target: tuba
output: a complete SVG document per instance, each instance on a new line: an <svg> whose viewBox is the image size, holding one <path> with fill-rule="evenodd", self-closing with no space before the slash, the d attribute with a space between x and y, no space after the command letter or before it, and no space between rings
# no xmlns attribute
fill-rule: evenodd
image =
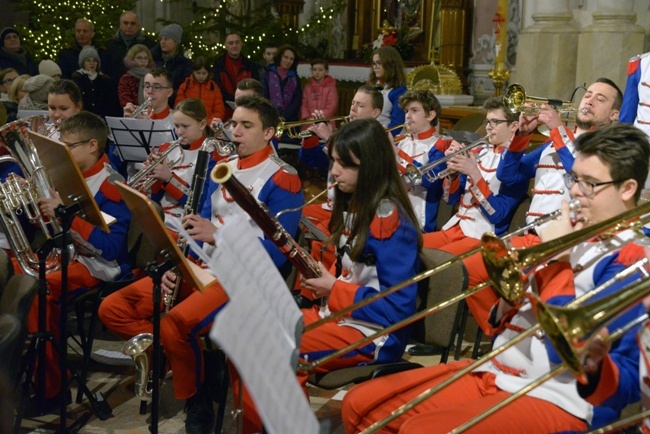
<svg viewBox="0 0 650 434"><path fill-rule="evenodd" d="M141 333L125 343L122 349L122 353L132 357L135 365L136 372L135 391L137 396L142 399L151 399L152 395L152 389L148 387L148 381L150 377L149 362L148 355L145 351L153 344L153 335L149 333Z"/></svg>
<svg viewBox="0 0 650 434"><path fill-rule="evenodd" d="M27 274L38 277L39 264L18 218L24 214L30 223L39 225L47 239L60 232L61 228L56 221L43 219L38 206L38 198L51 198L53 186L40 160L33 143L28 135L28 127L29 121L19 120L0 127L0 146L8 151L10 155L0 156L0 163L12 162L18 164L26 179L14 173L10 174L6 181L0 185L0 223L8 239L11 248L23 271ZM46 269L47 272L59 269L60 261L57 254L53 252Z"/></svg>

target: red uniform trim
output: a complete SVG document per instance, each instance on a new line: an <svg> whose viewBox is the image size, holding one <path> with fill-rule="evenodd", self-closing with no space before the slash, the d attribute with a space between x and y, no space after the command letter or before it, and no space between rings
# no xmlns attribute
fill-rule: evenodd
<svg viewBox="0 0 650 434"><path fill-rule="evenodd" d="M585 400L594 405L599 405L601 404L615 393L618 387L620 373L616 363L615 364L608 353L602 360L600 380L598 381L597 386L593 393Z"/></svg>
<svg viewBox="0 0 650 434"><path fill-rule="evenodd" d="M310 149L316 147L317 147L320 142L318 136L314 135L311 136L303 139L301 146L305 149Z"/></svg>
<svg viewBox="0 0 650 434"><path fill-rule="evenodd" d="M251 168L256 166L266 160L273 152L273 147L268 144L265 147L254 153L248 156L238 159L237 164L237 168L241 170Z"/></svg>
<svg viewBox="0 0 650 434"><path fill-rule="evenodd" d="M537 285L540 290L540 295L543 301L546 301L553 297L564 296L575 297L574 276L571 263L565 261L560 261L551 264L533 274ZM545 288L552 288L552 291L544 291Z"/></svg>
<svg viewBox="0 0 650 434"><path fill-rule="evenodd" d="M627 67L627 74L630 75L634 74L637 70L640 64L641 59L637 57L633 60L629 60Z"/></svg>
<svg viewBox="0 0 650 434"><path fill-rule="evenodd" d="M273 175L272 180L274 183L284 190L294 194L301 190L301 182L299 176L296 174L289 173L282 169L280 169Z"/></svg>
<svg viewBox="0 0 650 434"><path fill-rule="evenodd" d="M508 148L509 151L514 152L518 152L526 150L529 144L532 135L527 135L525 136L514 136L512 141Z"/></svg>
<svg viewBox="0 0 650 434"><path fill-rule="evenodd" d="M345 307L352 305L355 301L355 295L360 285L347 282L338 279L334 284L328 300L328 306L331 311L335 312Z"/></svg>
<svg viewBox="0 0 650 434"><path fill-rule="evenodd" d="M629 243L620 250L615 262L627 266L629 266L640 260L644 257L644 248L634 243Z"/></svg>
<svg viewBox="0 0 650 434"><path fill-rule="evenodd" d="M370 228L370 232L373 237L380 240L390 238L395 232L400 225L399 214L395 206L393 204L393 210L390 215L383 217L376 215L371 223Z"/></svg>
<svg viewBox="0 0 650 434"><path fill-rule="evenodd" d="M158 113L153 113L150 118L152 120L159 120L167 118L170 114L171 110L169 106L167 106L164 110Z"/></svg>
<svg viewBox="0 0 650 434"><path fill-rule="evenodd" d="M559 128L555 128L550 131L550 137L556 150L558 150L566 146L560 133ZM566 131L569 139L575 143L575 137L573 132L567 129Z"/></svg>

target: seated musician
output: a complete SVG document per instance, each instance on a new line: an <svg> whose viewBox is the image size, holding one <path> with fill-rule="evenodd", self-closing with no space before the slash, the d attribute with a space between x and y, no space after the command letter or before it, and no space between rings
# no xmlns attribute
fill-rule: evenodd
<svg viewBox="0 0 650 434"><path fill-rule="evenodd" d="M110 227L110 233L106 233L79 217L75 217L71 226L71 235L78 256L68 264L68 297L75 297L104 281L112 281L130 271L127 253L127 233L131 218L131 213L116 189L108 180L109 172L104 168L108 160L104 153L108 130L104 121L96 115L86 111L82 111L64 120L59 127L60 141L68 146L88 185L100 210L116 219ZM59 318L61 314L59 310L59 301L61 293L61 271L47 273L48 292L47 299L47 331L53 333L58 343ZM53 404L58 404L61 379L58 362L58 352L53 350L50 344L46 346L47 374L45 388L46 398ZM63 203L56 193L52 199L39 198L39 209L46 218L55 219L55 209ZM38 329L38 300L35 299L29 315L28 330L35 333ZM20 273L20 264L14 259L14 269Z"/></svg>
<svg viewBox="0 0 650 434"><path fill-rule="evenodd" d="M445 179L443 185L443 199L451 205L460 202L458 212L443 226L442 230L424 234L424 247L439 249L455 254L461 254L479 245L481 236L486 232L494 232L499 235L505 232L514 212L516 205L524 198L528 185L528 181L506 186L496 178L497 167L500 165L502 153L518 139L515 134L518 128L518 116L507 112L503 98L495 97L487 100L484 105L487 113L485 122L489 145L474 148L466 154L459 154L447 160L446 167L452 171ZM449 155L461 149L462 145L454 141L444 155Z"/></svg>
<svg viewBox="0 0 650 434"><path fill-rule="evenodd" d="M151 71L145 75L143 89L145 100L151 99L151 106L149 110L142 111L137 118L156 120L167 119L172 123L171 114L171 110L168 104L169 98L173 92L173 80L169 72L165 69L159 68ZM132 114L139 108L129 101L123 109L124 117L132 117Z"/></svg>
<svg viewBox="0 0 650 434"><path fill-rule="evenodd" d="M599 78L589 86L580 103L576 117L576 129L572 131L563 125L559 115L551 106L545 104L537 117L520 116L518 136L522 138L512 144L504 154L502 163L498 167L496 175L503 184L512 185L534 179L534 186L532 190L532 200L525 220L529 224L537 218L559 209L562 200L569 200L569 191L564 185L563 175L572 168L575 152L574 141L576 137L585 132L611 123L617 119L623 96L615 83L605 78ZM495 333L487 321L489 310L498 297L490 287L467 299L467 304L482 330L488 337ZM464 261L469 277L469 288L488 280L488 276L480 253L470 257ZM531 152L526 153L531 135L538 123L544 123L550 130L550 140ZM534 229L519 236L511 237L508 241L512 247L523 247L538 244L541 240Z"/></svg>
<svg viewBox="0 0 650 434"><path fill-rule="evenodd" d="M583 205L577 216L579 222L572 228L568 204L564 201L561 219L548 225L541 233L542 241L551 240L589 225L596 224L635 207L648 172L650 146L643 133L630 126L618 124L585 133L576 140L577 155L571 172L566 178L566 189ZM475 417L549 371L557 362L555 353L547 342L531 335L462 377L387 425L388 432L413 433L446 433ZM598 406L593 406L578 396L575 377L566 372L541 385L479 423L469 432L516 432L539 433L581 431L608 423L616 419L621 409L635 397L622 393ZM642 256L643 251L629 242L641 237L633 230L623 230L610 237L595 237L574 246L568 254L563 252L556 262L535 272L533 277L537 292L545 303L563 305L591 291ZM342 413L347 432L356 432L381 419L425 390L442 382L461 369L468 367L471 361L459 361L387 376L353 387L344 398ZM513 307L503 300L498 301L491 312L490 323L500 331L495 340L495 348L516 337L536 322L530 303L526 297ZM595 297L602 297L617 291L628 282L622 281L612 285ZM620 343L617 354L621 357L639 357L629 353L629 343Z"/></svg>
<svg viewBox="0 0 650 434"><path fill-rule="evenodd" d="M411 165L419 167L444 157L444 151L451 145L451 139L443 139L436 131L441 105L433 92L429 90L409 90L399 98L399 106L404 110L409 134L397 143L397 154L398 168L402 174L406 173L407 166ZM407 186L407 190L423 232L434 232L437 228L437 221L438 205L443 193L442 186L442 179L431 181L425 174L422 178L422 184L418 186Z"/></svg>
<svg viewBox="0 0 650 434"><path fill-rule="evenodd" d="M214 132L207 124L207 115L205 107L202 101L196 98L190 98L180 102L175 109L173 115L175 130L180 142L180 147L170 153L162 161L155 163L163 153L165 153L172 144L166 143L160 146L158 155L151 153L142 170L146 170L152 164L156 165L143 180L143 182L151 182L151 198L160 204L165 215L165 223L167 227L172 228L171 220L175 220L180 223L190 193L200 148L207 136L214 137ZM207 175L218 159L223 157L209 156L208 161ZM199 210L205 198L205 193L199 202ZM211 148L208 153L213 154Z"/></svg>
<svg viewBox="0 0 650 434"><path fill-rule="evenodd" d="M187 400L187 417L185 426L188 433L203 433L212 430L214 415L210 392L204 384L204 363L200 336L208 332L214 317L229 299L219 283L215 283L207 287L203 293L182 285L174 305L161 321L161 342L173 374L174 395L176 399ZM293 170L275 156L270 141L279 122L277 110L266 100L251 96L238 99L233 118L233 139L238 142L237 155L227 161L233 166L233 173L242 184L251 188L253 195L260 201L265 203L273 215L281 210L300 206L304 201L299 179ZM100 306L100 318L109 329L126 339L141 333L152 333L152 288L139 288L132 285L108 296ZM245 218L246 214L220 186L210 182L208 195L200 214L192 214L184 217L183 221L193 239L204 243L204 249L211 250L215 248L215 234L228 220ZM260 238L264 247L279 268L287 264L286 259L277 247L260 231ZM285 213L278 219L289 233L296 233L300 213ZM172 292L175 285L175 274L169 271L163 278L163 286L166 292Z"/></svg>
<svg viewBox="0 0 650 434"><path fill-rule="evenodd" d="M309 309L302 309L306 326L357 301L367 298L397 283L413 277L418 270L421 235L413 209L406 193L395 162L394 150L383 127L375 119L363 119L350 122L339 129L332 137L329 147L329 154L333 161L331 172L337 183L330 227L332 241L339 249L338 263L329 269L319 263L322 277L304 280L302 285L317 298L328 297L327 307L315 306ZM337 322L330 322L303 334L300 346L300 357L315 360L357 341L414 313L417 289L414 283L399 291L354 311ZM374 341L342 357L323 364L315 372L327 372L335 369L376 362L383 363L398 360L402 355L409 337L409 329L403 329ZM261 424L249 398L245 395L244 406L244 432L261 432ZM298 379L304 388L309 374L299 373Z"/></svg>
<svg viewBox="0 0 650 434"><path fill-rule="evenodd" d="M317 260L322 262L326 267L330 267L335 261L335 245L322 241L330 236L329 227L334 197L334 189L330 188L335 179L329 170L331 165L326 144L333 133L332 124L325 122L318 122L307 127L314 135L303 139L299 156L302 162L311 167L328 170L327 179L328 190L326 201L320 204L315 203L303 207L303 217L313 225L310 231L317 232L312 237L310 248L311 255ZM376 119L381 113L384 101L383 96L375 87L368 85L359 87L352 100L349 115L351 121L357 119ZM307 307L313 298L310 291L301 291L300 307ZM315 120L323 117L322 111L317 111L311 114Z"/></svg>

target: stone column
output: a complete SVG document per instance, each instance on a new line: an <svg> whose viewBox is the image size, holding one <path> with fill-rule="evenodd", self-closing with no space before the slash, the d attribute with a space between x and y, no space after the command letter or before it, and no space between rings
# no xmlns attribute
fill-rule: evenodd
<svg viewBox="0 0 650 434"><path fill-rule="evenodd" d="M593 23L582 31L579 38L577 64L576 85L592 82L599 77L606 77L612 79L623 91L627 79L626 66L628 61L631 57L644 51L645 32L643 28L635 24L637 17L633 10L635 0L598 0L597 9L592 13Z"/></svg>
<svg viewBox="0 0 650 434"><path fill-rule="evenodd" d="M573 21L569 0L536 0L535 14L531 15L535 23L522 31L519 35L516 71L511 74L510 83L519 83L524 86L527 94L543 97L554 98L569 98L574 88L578 45L579 29Z"/></svg>

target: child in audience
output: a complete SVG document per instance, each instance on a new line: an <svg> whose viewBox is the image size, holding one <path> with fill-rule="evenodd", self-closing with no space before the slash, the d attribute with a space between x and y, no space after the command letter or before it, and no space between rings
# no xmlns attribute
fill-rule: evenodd
<svg viewBox="0 0 650 434"><path fill-rule="evenodd" d="M210 65L204 57L198 57L192 65L192 73L179 87L175 102L175 106L185 99L192 98L198 98L202 100L205 106L208 115L208 119L216 118L223 119L225 116L225 111L222 94L218 86L212 79L210 69Z"/></svg>

